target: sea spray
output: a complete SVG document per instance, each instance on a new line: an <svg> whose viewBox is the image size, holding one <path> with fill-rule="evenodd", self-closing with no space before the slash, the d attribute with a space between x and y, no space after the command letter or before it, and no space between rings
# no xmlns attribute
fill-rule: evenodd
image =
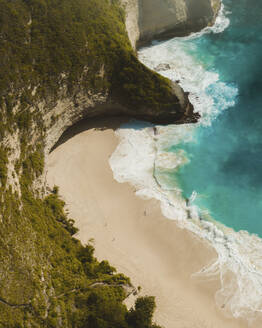
<svg viewBox="0 0 262 328"><path fill-rule="evenodd" d="M174 81L178 81L185 91L190 92L190 99L194 106L195 110L201 113L201 120L195 125L189 124L181 126L171 125L164 127L160 126L153 128L150 124L134 121L120 129L116 132L120 138L120 143L110 159L110 164L116 180L120 182L129 182L135 186L137 195L144 198L155 198L159 200L163 214L168 218L176 221L180 227L188 229L210 243L217 252L217 259L192 276L205 278L220 277L221 289L217 291L215 297L218 307L230 315L247 319L251 322L259 316L262 310L262 240L258 237L243 231L237 232L213 220L208 212L202 210L194 204L199 195L193 191L191 196L187 199L183 198L182 191L177 183L175 173L170 180L170 172L174 173L190 160L185 152L178 145L196 142L198 126L209 126L222 112L235 104L238 93L237 86L231 83L222 82L217 72L207 70L195 56L191 55L194 51L189 48L194 46L188 41L198 38L207 33L219 33L229 26L229 21L222 8L214 26L185 38L181 38L159 43L155 42L153 48L145 48L139 51L139 57L146 65Z"/></svg>

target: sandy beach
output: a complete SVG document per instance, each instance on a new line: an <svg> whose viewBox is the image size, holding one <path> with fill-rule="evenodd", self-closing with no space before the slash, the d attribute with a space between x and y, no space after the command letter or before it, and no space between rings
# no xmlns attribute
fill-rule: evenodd
<svg viewBox="0 0 262 328"><path fill-rule="evenodd" d="M96 255L100 260L106 259L121 272L130 277L134 286L141 286L141 295L152 295L156 297L157 309L154 317L156 322L166 328L247 328L247 324L239 320L228 318L215 305L214 295L219 286L218 280L206 281L192 277L193 273L198 271L213 260L217 256L208 245L193 234L177 227L176 222L167 219L161 214L159 203L155 200L144 200L137 197L134 188L126 183L120 184L114 180L108 161L118 142L114 132L121 122L118 118L109 120L95 120L78 124L75 128L69 130L58 147L48 156L47 171L47 183L52 188L54 184L59 186L61 195L65 201L71 217L75 220L80 232L76 235L85 245L90 238L94 239ZM132 297L127 300L127 305L131 305L133 301Z"/></svg>

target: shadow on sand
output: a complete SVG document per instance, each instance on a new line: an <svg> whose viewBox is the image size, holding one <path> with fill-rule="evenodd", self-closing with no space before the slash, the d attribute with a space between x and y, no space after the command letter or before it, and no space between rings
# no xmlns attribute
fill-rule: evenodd
<svg viewBox="0 0 262 328"><path fill-rule="evenodd" d="M133 119L129 118L131 117L123 116L117 116L113 117L93 118L85 118L76 123L70 127L62 134L58 140L51 149L50 153L58 147L66 142L78 134L87 130L91 129L102 130L111 129L115 131L116 129L120 127L120 125L128 122Z"/></svg>

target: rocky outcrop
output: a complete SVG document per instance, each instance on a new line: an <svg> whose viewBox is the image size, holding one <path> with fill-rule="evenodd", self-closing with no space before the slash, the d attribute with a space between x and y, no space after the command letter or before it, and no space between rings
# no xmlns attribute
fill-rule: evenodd
<svg viewBox="0 0 262 328"><path fill-rule="evenodd" d="M216 0L121 0L121 2L126 14L125 19L127 32L133 48L136 49L136 46L157 37L162 38L177 35L185 35L191 32L199 30L208 25L213 23L220 8L221 0ZM177 108L172 112L152 112L147 108L142 113L134 112L120 104L113 102L106 94L91 95L88 96L84 93L80 92L74 99L64 98L56 103L51 110L44 114L44 120L47 132L46 150L50 150L52 146L62 133L70 126L85 117L92 117L102 115L107 115L124 114L154 122L163 123L173 122ZM188 95L184 93L179 84L173 83L173 92L178 100L178 105L181 109L181 116L175 121L179 123L193 122L198 120L198 115L193 113L193 108L188 99Z"/></svg>
<svg viewBox="0 0 262 328"><path fill-rule="evenodd" d="M140 45L151 40L153 38L166 38L174 36L184 36L192 32L195 32L200 30L206 26L213 23L216 16L220 8L221 0L135 0L122 0L122 2L126 11L126 25L129 37L133 46Z"/></svg>
<svg viewBox="0 0 262 328"><path fill-rule="evenodd" d="M65 130L82 119L91 118L99 116L109 116L120 115L144 120L161 124L166 124L171 122L182 123L189 123L196 122L199 117L198 113L193 113L193 107L189 101L188 96L177 83L172 83L172 91L174 99L177 99L176 104L173 105L173 110L172 108L167 111L163 109L156 110L149 107L145 107L140 111L133 110L114 101L106 94L91 94L87 95L83 92L80 91L75 97L66 97L59 99L56 103L50 104L42 102L38 104L37 108L41 111L46 132L45 147L46 154L50 151L56 142Z"/></svg>

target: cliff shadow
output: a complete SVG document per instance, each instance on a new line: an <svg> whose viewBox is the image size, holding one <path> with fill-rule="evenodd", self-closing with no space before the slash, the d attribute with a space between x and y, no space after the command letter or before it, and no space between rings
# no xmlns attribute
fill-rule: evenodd
<svg viewBox="0 0 262 328"><path fill-rule="evenodd" d="M84 118L79 121L66 129L63 133L58 140L50 150L49 154L50 153L58 147L66 142L70 139L79 134L90 129L103 130L111 129L115 131L118 128L123 124L126 123L133 119L127 116L113 116L113 117L91 118Z"/></svg>

